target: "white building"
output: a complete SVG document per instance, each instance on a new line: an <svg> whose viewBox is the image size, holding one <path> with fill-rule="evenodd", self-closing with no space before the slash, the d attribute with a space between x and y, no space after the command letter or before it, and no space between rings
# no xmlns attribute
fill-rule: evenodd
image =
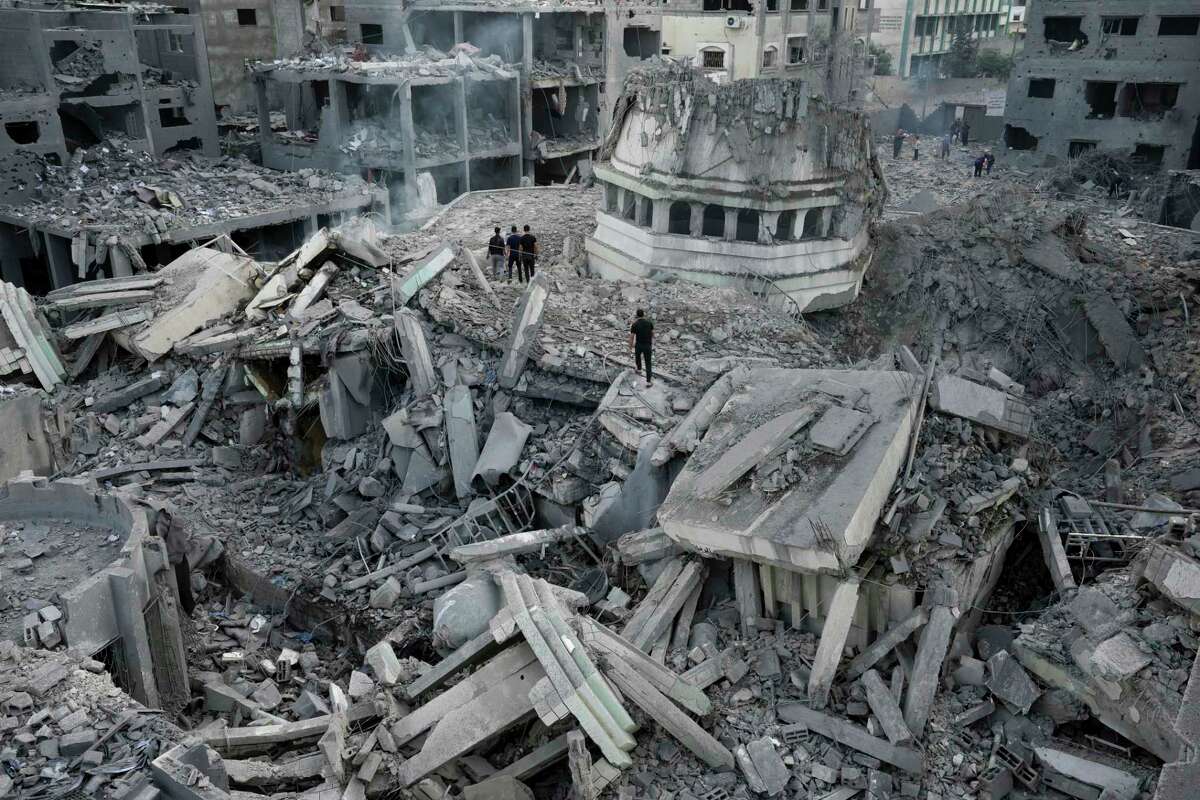
<svg viewBox="0 0 1200 800"><path fill-rule="evenodd" d="M981 42L1006 36L1010 19L1011 0L872 0L870 8L861 13L859 34L868 35L872 44L882 47L892 55L893 73L902 77L939 77L943 58L949 51L957 25L966 24Z"/></svg>

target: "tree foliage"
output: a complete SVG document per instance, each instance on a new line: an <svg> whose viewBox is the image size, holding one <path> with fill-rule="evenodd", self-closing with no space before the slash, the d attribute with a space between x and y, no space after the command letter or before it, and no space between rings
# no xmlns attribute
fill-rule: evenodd
<svg viewBox="0 0 1200 800"><path fill-rule="evenodd" d="M983 50L978 53L976 61L976 74L1006 80L1008 79L1013 67L1013 57L996 50Z"/></svg>
<svg viewBox="0 0 1200 800"><path fill-rule="evenodd" d="M950 47L944 63L944 68L947 75L953 78L965 78L974 77L978 72L977 62L979 54L978 40L972 35L971 17L961 17L956 25Z"/></svg>

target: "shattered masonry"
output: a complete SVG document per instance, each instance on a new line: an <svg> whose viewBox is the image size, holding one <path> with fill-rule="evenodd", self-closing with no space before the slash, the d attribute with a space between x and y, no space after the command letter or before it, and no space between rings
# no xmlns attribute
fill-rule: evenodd
<svg viewBox="0 0 1200 800"><path fill-rule="evenodd" d="M881 209L885 193L866 122L857 112L831 106L811 94L806 81L761 78L717 86L698 70L667 66L634 70L616 106L617 115L594 171L606 193L596 232L587 242L590 267L610 279L678 277L712 286L746 285L806 312L848 304L857 296L869 256L868 225Z"/></svg>

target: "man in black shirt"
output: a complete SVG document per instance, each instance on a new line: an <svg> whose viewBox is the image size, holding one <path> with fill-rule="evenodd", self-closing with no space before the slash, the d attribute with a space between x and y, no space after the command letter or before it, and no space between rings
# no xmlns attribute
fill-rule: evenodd
<svg viewBox="0 0 1200 800"><path fill-rule="evenodd" d="M506 244L499 227L495 227L493 236L489 239L488 246L488 257L491 267L492 276L493 280L499 280L503 268Z"/></svg>
<svg viewBox="0 0 1200 800"><path fill-rule="evenodd" d="M518 277L520 277L521 268L520 251L521 236L518 232L517 225L513 225L510 233L506 240L506 245L508 253L507 268L507 280L511 283L514 263L518 268Z"/></svg>
<svg viewBox="0 0 1200 800"><path fill-rule="evenodd" d="M538 250L537 239L530 231L530 225L525 225L523 229L524 233L520 238L523 272L521 279L523 282L532 279L535 271L535 261Z"/></svg>
<svg viewBox="0 0 1200 800"><path fill-rule="evenodd" d="M628 341L630 349L634 352L636 369L640 370L644 358L647 386L652 386L652 345L654 324L645 317L644 309L637 309L636 318L631 327Z"/></svg>

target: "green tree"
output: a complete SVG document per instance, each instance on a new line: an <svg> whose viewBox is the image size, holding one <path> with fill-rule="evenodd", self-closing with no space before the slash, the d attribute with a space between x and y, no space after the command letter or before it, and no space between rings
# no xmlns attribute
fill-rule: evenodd
<svg viewBox="0 0 1200 800"><path fill-rule="evenodd" d="M946 72L949 77L958 78L964 78L975 77L978 73L978 42L972 34L972 17L960 17L955 28L949 51L944 62Z"/></svg>
<svg viewBox="0 0 1200 800"><path fill-rule="evenodd" d="M874 76L889 76L893 74L893 65L892 56L890 52L876 43L872 43L869 48L869 54L875 58Z"/></svg>
<svg viewBox="0 0 1200 800"><path fill-rule="evenodd" d="M1013 65L1013 59L1008 55L996 50L984 50L979 52L976 60L977 74L1005 80L1009 78Z"/></svg>

